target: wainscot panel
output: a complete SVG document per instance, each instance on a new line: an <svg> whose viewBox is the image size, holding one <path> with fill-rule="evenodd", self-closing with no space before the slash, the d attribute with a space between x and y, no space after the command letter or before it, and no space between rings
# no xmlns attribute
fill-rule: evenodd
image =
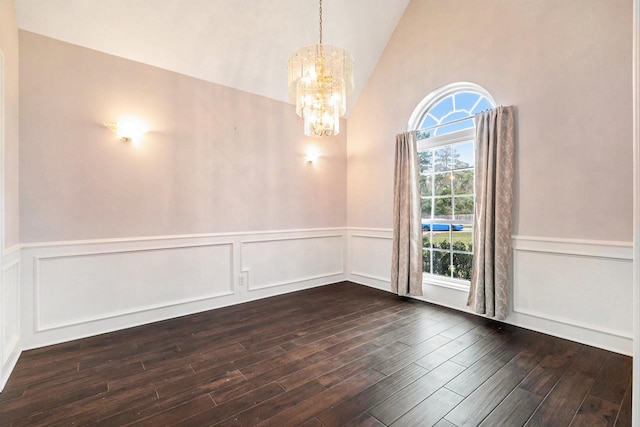
<svg viewBox="0 0 640 427"><path fill-rule="evenodd" d="M35 256L35 300L36 332L94 321L167 306L229 295L233 293L232 272L232 243L216 243L188 246L124 250L113 252L81 253L61 256Z"/></svg>
<svg viewBox="0 0 640 427"><path fill-rule="evenodd" d="M349 257L350 275L367 279L372 279L377 282L389 282L391 269L391 236L386 233L375 230L367 232L354 230L349 233Z"/></svg>
<svg viewBox="0 0 640 427"><path fill-rule="evenodd" d="M338 234L332 234L301 237L290 237L254 240L243 240L241 249L242 271L247 277L249 291L286 285L293 283L344 275L344 236L342 232Z"/></svg>

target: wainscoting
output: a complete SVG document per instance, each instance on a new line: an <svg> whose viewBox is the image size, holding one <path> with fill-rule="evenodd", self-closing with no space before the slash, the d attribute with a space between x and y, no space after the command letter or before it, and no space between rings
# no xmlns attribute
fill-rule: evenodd
<svg viewBox="0 0 640 427"><path fill-rule="evenodd" d="M344 229L323 229L269 232L104 240L26 245L22 248L22 311L21 340L23 349L34 348L257 299L343 280L345 276L344 251L346 240Z"/></svg>
<svg viewBox="0 0 640 427"><path fill-rule="evenodd" d="M4 254L2 261L2 274L0 277L0 320L3 332L0 341L0 353L2 362L0 368L0 391L2 390L17 361L21 351L20 328L20 252L17 247Z"/></svg>
<svg viewBox="0 0 640 427"><path fill-rule="evenodd" d="M216 234L29 244L7 252L2 262L0 318L4 324L1 346L0 390L4 385L21 351L290 292L345 280L389 291L391 244L391 231L386 229L330 228L322 229L226 234ZM632 354L632 243L551 239L514 236L512 297L508 323L628 355ZM461 287L426 284L424 300L466 312L466 290Z"/></svg>
<svg viewBox="0 0 640 427"><path fill-rule="evenodd" d="M633 322L632 289L632 242L610 242L513 236L513 276L511 292L511 304L508 323L625 354L632 355ZM392 233L389 229L352 229L347 232L348 264L347 280L385 290L390 290L390 257ZM424 284L425 294L423 300L469 312L466 306L467 290L454 286Z"/></svg>

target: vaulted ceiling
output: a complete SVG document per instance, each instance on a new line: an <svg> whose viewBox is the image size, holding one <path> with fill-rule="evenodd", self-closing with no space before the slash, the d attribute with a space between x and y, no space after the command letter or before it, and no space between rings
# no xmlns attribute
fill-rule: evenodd
<svg viewBox="0 0 640 427"><path fill-rule="evenodd" d="M319 13L317 0L15 0L18 22L21 29L89 48L289 103L287 88L287 59L298 47L318 43ZM353 54L355 61L355 91L349 102L352 106L366 83L407 5L409 0L323 0L323 42L343 47Z"/></svg>

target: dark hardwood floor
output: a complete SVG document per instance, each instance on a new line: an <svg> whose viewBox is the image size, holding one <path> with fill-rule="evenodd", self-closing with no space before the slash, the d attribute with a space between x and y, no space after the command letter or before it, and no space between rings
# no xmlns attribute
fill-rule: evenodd
<svg viewBox="0 0 640 427"><path fill-rule="evenodd" d="M221 426L478 426L631 426L631 358L583 345L349 283L340 283L24 352L0 397L0 426L78 425Z"/></svg>

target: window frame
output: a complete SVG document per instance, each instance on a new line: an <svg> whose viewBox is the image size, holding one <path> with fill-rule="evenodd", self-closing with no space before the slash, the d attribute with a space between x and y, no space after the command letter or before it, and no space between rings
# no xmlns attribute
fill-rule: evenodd
<svg viewBox="0 0 640 427"><path fill-rule="evenodd" d="M407 130L416 130L419 136L421 129L432 129L428 127L420 128L430 110L445 98L461 92L471 92L476 93L484 97L495 107L496 103L492 96L485 89L478 85L466 82L457 82L442 87L433 91L420 102L413 112L407 125ZM417 152L468 142L473 142L475 151L476 130L475 125L473 127L441 135L418 139L417 144ZM423 286L427 284L467 291L470 284L469 280L443 276L423 271ZM431 219L430 223L448 223L473 224L473 222L450 219L445 220ZM450 247L449 252L451 258L449 265L453 264L453 254L459 252ZM449 240L453 245L453 231L449 230ZM432 237L430 249L433 257L434 247ZM475 155L474 157L474 183L475 181ZM445 122L438 126L447 126ZM435 178L435 169L431 174ZM475 191L473 197L475 207ZM431 195L433 201L436 195ZM473 114L469 118L474 118Z"/></svg>

